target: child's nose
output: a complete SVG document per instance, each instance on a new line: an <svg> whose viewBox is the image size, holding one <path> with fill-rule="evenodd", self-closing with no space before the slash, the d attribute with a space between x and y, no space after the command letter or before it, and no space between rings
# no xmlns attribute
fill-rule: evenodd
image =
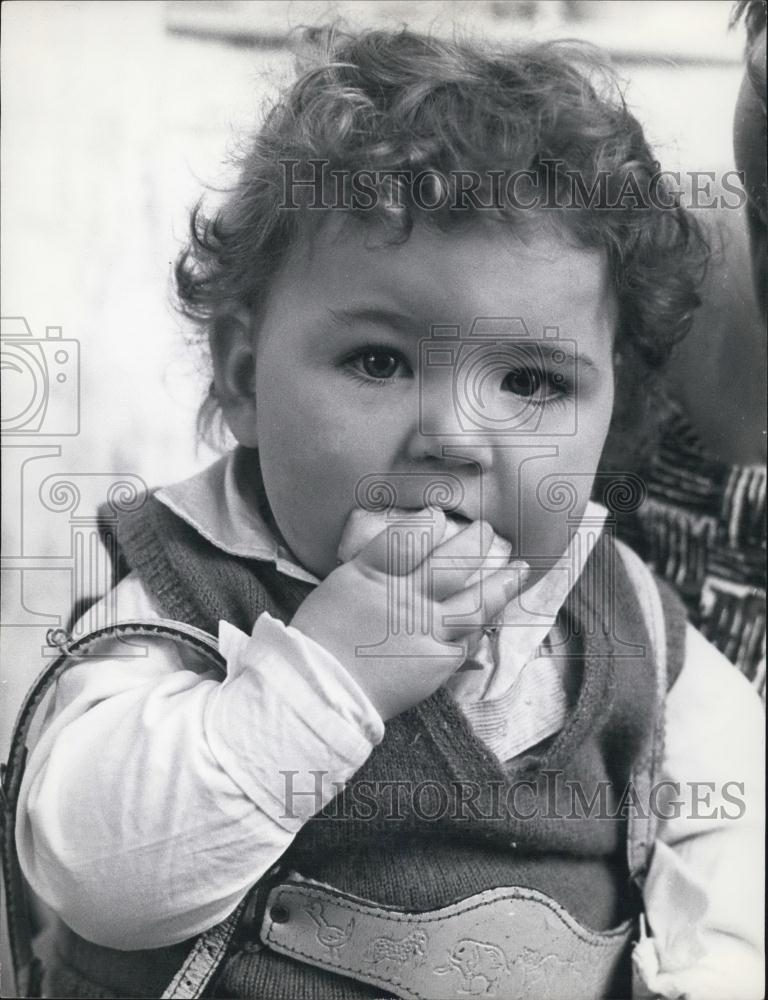
<svg viewBox="0 0 768 1000"><path fill-rule="evenodd" d="M415 423L409 444L410 457L417 459L432 459L449 466L475 464L484 469L489 468L491 456L491 437L485 428L468 425L457 403L454 385L446 379L420 385L418 418Z"/></svg>
<svg viewBox="0 0 768 1000"><path fill-rule="evenodd" d="M463 427L454 384L446 377L434 378L422 379L419 385L419 431L425 438L434 437L462 437Z"/></svg>

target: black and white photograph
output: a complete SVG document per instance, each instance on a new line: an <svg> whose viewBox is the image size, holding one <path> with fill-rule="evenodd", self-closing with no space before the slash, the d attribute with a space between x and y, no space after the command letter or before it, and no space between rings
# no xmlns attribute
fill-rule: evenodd
<svg viewBox="0 0 768 1000"><path fill-rule="evenodd" d="M759 1000L764 996L767 266L766 0L5 0L0 45L2 477L0 997L258 1000Z"/></svg>

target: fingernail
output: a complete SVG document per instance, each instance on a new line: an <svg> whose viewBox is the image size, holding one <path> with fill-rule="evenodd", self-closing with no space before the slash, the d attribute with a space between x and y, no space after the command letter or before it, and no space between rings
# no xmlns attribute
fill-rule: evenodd
<svg viewBox="0 0 768 1000"><path fill-rule="evenodd" d="M504 593L508 600L511 600L519 595L522 589L524 583L530 573L530 566L523 560L514 560L509 565L508 569L517 571L513 579L507 582L504 586Z"/></svg>
<svg viewBox="0 0 768 1000"><path fill-rule="evenodd" d="M530 571L530 565L526 561L519 559L515 559L509 563L509 569L517 570L522 575L527 575Z"/></svg>

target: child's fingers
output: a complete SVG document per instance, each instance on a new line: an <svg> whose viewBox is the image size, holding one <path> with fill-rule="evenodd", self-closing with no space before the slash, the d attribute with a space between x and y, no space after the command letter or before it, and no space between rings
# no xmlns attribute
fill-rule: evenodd
<svg viewBox="0 0 768 1000"><path fill-rule="evenodd" d="M508 602L521 592L530 573L530 567L523 560L514 560L508 567L485 574L479 582L443 601L438 613L443 619L439 623L448 637L460 637L485 626L492 625Z"/></svg>
<svg viewBox="0 0 768 1000"><path fill-rule="evenodd" d="M353 561L362 568L393 576L403 576L414 572L431 553L436 541L443 537L446 527L446 518L442 510L434 509L416 513L425 515L423 520L399 524L396 520L390 523L358 552Z"/></svg>
<svg viewBox="0 0 768 1000"><path fill-rule="evenodd" d="M431 596L434 601L443 601L464 588L469 580L482 566L494 539L494 531L488 523L483 521L475 521L458 533L436 546L430 557L432 580Z"/></svg>
<svg viewBox="0 0 768 1000"><path fill-rule="evenodd" d="M340 563L344 564L356 557L363 548L388 527L386 512L373 512L358 508L354 508L350 513L347 519L337 551L337 556Z"/></svg>

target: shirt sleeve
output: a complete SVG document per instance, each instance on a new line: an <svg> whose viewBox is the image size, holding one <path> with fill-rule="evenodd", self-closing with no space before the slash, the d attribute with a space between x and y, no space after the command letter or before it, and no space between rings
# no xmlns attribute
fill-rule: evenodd
<svg viewBox="0 0 768 1000"><path fill-rule="evenodd" d="M644 893L647 919L653 936L641 941L635 952L635 965L652 994L668 998L684 997L688 1000L745 1000L764 996L763 920L764 852L764 717L761 702L743 676L695 630L688 626L685 666L667 697L663 773L652 802L659 818L656 846Z"/></svg>
<svg viewBox="0 0 768 1000"><path fill-rule="evenodd" d="M100 657L75 662L58 680L45 726L29 758L21 791L16 833L21 866L34 891L78 934L100 945L127 950L162 947L188 939L223 919L287 848L305 821L327 803L360 767L383 736L383 721L350 675L320 645L264 613L249 636L222 622L219 642L229 670L222 683L197 653L166 640L149 639L138 655L126 656L125 646L107 642ZM137 578L130 576L117 588L120 617L160 617Z"/></svg>

